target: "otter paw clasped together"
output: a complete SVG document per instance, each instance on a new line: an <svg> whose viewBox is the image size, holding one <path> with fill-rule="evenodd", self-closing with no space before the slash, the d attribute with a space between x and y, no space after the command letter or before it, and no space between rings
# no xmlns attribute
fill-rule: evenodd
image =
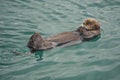
<svg viewBox="0 0 120 80"><path fill-rule="evenodd" d="M39 33L34 33L30 38L28 42L27 46L30 50L31 53L33 53L40 50L45 50L53 48L57 46L70 45L76 44L76 43L78 44L79 42L93 39L94 37L100 35L100 26L99 22L92 18L88 18L84 20L82 24L78 29L71 31L63 32L56 35L51 36L51 37L44 38L43 39Z"/></svg>

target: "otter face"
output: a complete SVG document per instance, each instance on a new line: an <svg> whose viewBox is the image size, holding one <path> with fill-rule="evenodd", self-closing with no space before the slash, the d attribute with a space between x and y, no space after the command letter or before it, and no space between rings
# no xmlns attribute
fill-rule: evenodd
<svg viewBox="0 0 120 80"><path fill-rule="evenodd" d="M88 18L85 20L84 21L81 27L84 27L89 30L90 29L95 30L100 29L100 24L98 23L99 22L92 18Z"/></svg>

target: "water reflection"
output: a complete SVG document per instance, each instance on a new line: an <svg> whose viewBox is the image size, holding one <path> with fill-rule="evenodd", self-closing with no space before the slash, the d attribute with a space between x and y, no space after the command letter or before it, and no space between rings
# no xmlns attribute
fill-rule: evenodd
<svg viewBox="0 0 120 80"><path fill-rule="evenodd" d="M36 51L35 54L36 59L37 57L37 61L42 60L43 60L43 51Z"/></svg>
<svg viewBox="0 0 120 80"><path fill-rule="evenodd" d="M91 41L96 41L100 39L101 38L101 34L99 34L99 35L94 37Z"/></svg>

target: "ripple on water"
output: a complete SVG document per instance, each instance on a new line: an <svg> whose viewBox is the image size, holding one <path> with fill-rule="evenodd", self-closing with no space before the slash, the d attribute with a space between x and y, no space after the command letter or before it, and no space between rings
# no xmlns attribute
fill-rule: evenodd
<svg viewBox="0 0 120 80"><path fill-rule="evenodd" d="M99 45L99 48L107 49L119 47L119 41L120 39L118 38L111 38L113 39L106 40Z"/></svg>
<svg viewBox="0 0 120 80"><path fill-rule="evenodd" d="M117 0L90 0L92 1L84 0L30 0L1 0L0 3L0 80L56 80L120 80L120 55L119 48L120 50L119 40L120 42L119 25L120 27L119 6L120 2ZM39 32L43 37L47 37L57 33L71 30L75 30L81 24L83 19L87 18L92 17L99 21L104 32L103 35L103 31L100 38L88 42L84 42L77 45L66 47L59 47L49 50L34 54L29 54L29 50L25 47L30 36L35 32Z"/></svg>

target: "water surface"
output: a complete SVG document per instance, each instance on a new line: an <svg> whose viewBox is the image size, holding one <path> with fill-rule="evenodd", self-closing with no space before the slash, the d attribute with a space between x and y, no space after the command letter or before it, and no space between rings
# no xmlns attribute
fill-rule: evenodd
<svg viewBox="0 0 120 80"><path fill-rule="evenodd" d="M120 78L120 22L120 0L0 0L0 80L119 80ZM30 54L28 49L26 46L30 36L35 32L39 32L43 37L47 37L61 32L74 30L79 27L83 20L90 17L97 19L100 23L102 29L101 38L95 41L91 41L68 47L64 48L59 47L49 50L42 52L38 52L35 54Z"/></svg>

